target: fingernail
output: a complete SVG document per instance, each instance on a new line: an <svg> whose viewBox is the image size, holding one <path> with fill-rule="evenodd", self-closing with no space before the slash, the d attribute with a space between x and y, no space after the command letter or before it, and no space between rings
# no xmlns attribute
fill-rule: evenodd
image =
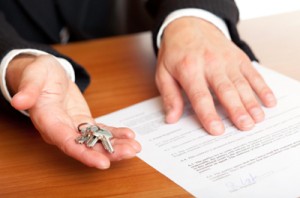
<svg viewBox="0 0 300 198"><path fill-rule="evenodd" d="M168 123L174 123L175 121L173 120L175 120L174 116L176 115L173 115L173 111L172 107L168 106L170 107L166 107L165 110L166 116L165 121Z"/></svg>
<svg viewBox="0 0 300 198"><path fill-rule="evenodd" d="M252 108L250 111L250 113L252 117L255 121L255 122L259 122L263 120L264 118L264 113L260 108L254 107L256 108Z"/></svg>
<svg viewBox="0 0 300 198"><path fill-rule="evenodd" d="M142 148L141 143L140 145L137 141L136 144L133 145L133 147L136 153L139 153L140 152Z"/></svg>
<svg viewBox="0 0 300 198"><path fill-rule="evenodd" d="M246 115L243 115L239 117L238 120L238 124L239 128L241 128L243 130L250 130L254 125L254 123L250 116Z"/></svg>
<svg viewBox="0 0 300 198"><path fill-rule="evenodd" d="M130 159L136 156L136 153L128 153L126 154L125 154L121 157L123 158L119 160L127 159Z"/></svg>
<svg viewBox="0 0 300 198"><path fill-rule="evenodd" d="M210 128L209 132L213 135L220 135L224 133L224 128L223 124L219 121L213 121L212 123L211 121Z"/></svg>
<svg viewBox="0 0 300 198"><path fill-rule="evenodd" d="M272 106L276 105L277 102L275 97L272 93L268 93L266 96L267 104L268 107L272 107Z"/></svg>
<svg viewBox="0 0 300 198"><path fill-rule="evenodd" d="M171 112L172 110L172 107L170 106L166 107L165 108L165 112L167 117Z"/></svg>
<svg viewBox="0 0 300 198"><path fill-rule="evenodd" d="M101 163L99 163L97 168L100 169L108 169L110 166L110 162L108 161L101 161Z"/></svg>

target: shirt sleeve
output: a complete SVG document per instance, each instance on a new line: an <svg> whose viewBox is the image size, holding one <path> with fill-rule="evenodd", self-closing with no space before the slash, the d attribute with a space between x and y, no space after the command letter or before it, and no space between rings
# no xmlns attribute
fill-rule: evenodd
<svg viewBox="0 0 300 198"><path fill-rule="evenodd" d="M231 39L228 28L227 27L224 21L219 17L205 10L200 9L196 8L184 8L186 9L181 9L174 11L167 16L160 28L158 32L156 40L156 44L159 49L161 41L161 40L164 30L170 23L179 18L189 16L198 17L207 21L213 24L229 39Z"/></svg>
<svg viewBox="0 0 300 198"><path fill-rule="evenodd" d="M20 54L28 54L37 56L42 55L49 55L49 54L43 51L38 50L34 49L14 49L16 50L12 50L7 54L5 55L0 64L0 88L3 95L6 100L10 102L12 98L7 87L6 80L6 74L7 68L11 60L15 57ZM75 82L75 73L71 63L65 59L56 57L54 55L54 58L58 61L65 71L68 77L74 82ZM20 112L24 114L28 116L30 115L25 111Z"/></svg>

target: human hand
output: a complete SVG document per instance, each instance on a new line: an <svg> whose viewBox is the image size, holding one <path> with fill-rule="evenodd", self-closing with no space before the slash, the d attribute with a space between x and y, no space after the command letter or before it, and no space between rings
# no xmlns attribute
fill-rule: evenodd
<svg viewBox="0 0 300 198"><path fill-rule="evenodd" d="M11 105L18 110L28 110L32 122L43 138L47 143L55 145L66 154L76 159L89 166L101 169L105 169L110 166L110 162L134 157L141 148L138 142L134 141L134 134L129 128L118 128L110 127L99 124L97 125L111 131L114 137L111 140L115 153L111 154L104 150L101 144L97 144L92 148L88 148L84 145L80 145L75 142L76 137L80 135L77 130L77 126L83 122L94 123L88 106L83 96L78 88L67 76L64 70L54 58L50 55L35 56L27 55L18 55L10 64L7 71L6 79L10 92L13 96Z"/></svg>
<svg viewBox="0 0 300 198"><path fill-rule="evenodd" d="M276 99L271 90L257 71L253 67L247 55L237 47L234 43L229 40L212 24L204 20L193 17L184 17L174 21L165 29L161 45L158 56L158 61L156 75L156 82L163 99L164 106L166 113L166 122L171 123L176 122L182 114L184 105L181 93L181 88L185 91L199 120L205 129L212 135L218 135L223 133L225 129L221 119L217 113L211 92L214 93L225 110L233 124L240 130L248 130L254 127L255 123L262 121L264 118L264 113L256 96L256 94L263 104L268 107L273 107L276 103Z"/></svg>

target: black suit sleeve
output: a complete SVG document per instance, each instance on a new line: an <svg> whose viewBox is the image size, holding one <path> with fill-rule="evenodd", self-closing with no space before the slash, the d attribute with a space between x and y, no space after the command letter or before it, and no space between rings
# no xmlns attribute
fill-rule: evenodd
<svg viewBox="0 0 300 198"><path fill-rule="evenodd" d="M90 80L89 76L84 68L79 65L69 58L59 53L52 48L50 46L38 43L29 42L21 38L17 32L14 29L5 19L5 18L4 14L0 12L0 60L2 60L5 55L10 51L14 49L23 49L30 48L44 51L57 57L65 58L66 59L72 64L73 68L74 68L76 81L74 82L77 84L81 91L84 91L88 85L90 81Z"/></svg>
<svg viewBox="0 0 300 198"><path fill-rule="evenodd" d="M218 16L224 20L227 26L233 42L239 47L248 55L251 60L257 60L250 48L245 42L241 40L237 30L237 25L239 18L239 12L234 0L148 0L146 4L147 9L152 17L155 19L155 24L153 30L153 41L154 47L157 53L156 40L155 42L159 29L167 15L174 11L179 9L190 8L199 8L210 12Z"/></svg>
<svg viewBox="0 0 300 198"><path fill-rule="evenodd" d="M75 82L83 93L84 89L85 90L88 85L90 81L90 79L88 73L79 65L69 58L59 53L49 46L47 45L40 44L29 42L21 38L17 32L14 29L6 20L4 15L1 11L0 14L0 62L6 54L10 51L14 49L24 49L29 48L41 50L51 54L57 57L59 57L67 59L72 65L74 69L76 81ZM4 98L1 93L0 96L0 100L2 110L3 109L9 109L8 110L12 108Z"/></svg>

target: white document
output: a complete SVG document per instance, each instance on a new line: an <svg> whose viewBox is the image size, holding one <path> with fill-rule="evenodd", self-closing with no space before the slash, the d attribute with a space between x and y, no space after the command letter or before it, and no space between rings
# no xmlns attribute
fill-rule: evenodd
<svg viewBox="0 0 300 198"><path fill-rule="evenodd" d="M295 198L300 197L300 83L275 72L260 66L256 66L274 92L278 99L278 103L275 108L265 109L266 119L262 122L256 125L254 129L246 132L238 131L223 114L223 119L226 125L226 133L220 136L210 136L203 129L197 120L190 105L186 103L185 113L177 124L165 124L161 97L154 98L108 115L98 118L97 121L108 125L128 127L135 131L137 140L142 144L142 152L137 156L166 176L185 189L195 197L212 198L265 198L269 197L276 198ZM218 110L222 114L222 108L218 106Z"/></svg>

